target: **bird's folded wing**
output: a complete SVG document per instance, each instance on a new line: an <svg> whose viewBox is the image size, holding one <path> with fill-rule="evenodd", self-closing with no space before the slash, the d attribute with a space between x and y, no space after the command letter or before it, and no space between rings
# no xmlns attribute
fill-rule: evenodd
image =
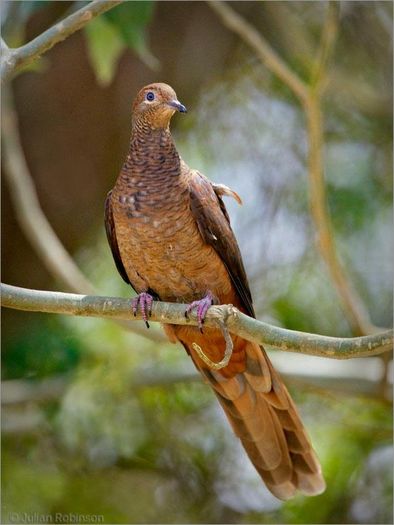
<svg viewBox="0 0 394 525"><path fill-rule="evenodd" d="M229 192L216 191L210 181L204 176L197 171L190 171L189 183L191 210L198 226L201 235L205 242L213 247L225 265L246 313L251 316L255 317L250 290L240 252L236 239L230 225L229 217L221 196L223 194L229 194Z"/></svg>
<svg viewBox="0 0 394 525"><path fill-rule="evenodd" d="M127 284L131 284L126 271L122 262L116 235L115 225L113 215L111 196L112 194L112 189L107 195L105 202L105 226L107 237L112 253L115 263L119 273L123 279Z"/></svg>

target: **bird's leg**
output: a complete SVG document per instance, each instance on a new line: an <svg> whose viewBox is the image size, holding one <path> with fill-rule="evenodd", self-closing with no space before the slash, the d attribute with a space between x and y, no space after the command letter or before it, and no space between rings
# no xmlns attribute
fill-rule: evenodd
<svg viewBox="0 0 394 525"><path fill-rule="evenodd" d="M205 316L209 308L213 303L214 298L211 292L209 290L206 295L202 299L194 301L189 304L185 312L185 316L187 319L189 314L195 307L196 309L197 316L198 322L198 327L202 333L202 326L204 322Z"/></svg>
<svg viewBox="0 0 394 525"><path fill-rule="evenodd" d="M142 292L132 299L132 310L135 317L138 310L139 305L142 315L143 319L148 329L149 325L147 318L151 315L151 311L153 300L153 296L146 292Z"/></svg>

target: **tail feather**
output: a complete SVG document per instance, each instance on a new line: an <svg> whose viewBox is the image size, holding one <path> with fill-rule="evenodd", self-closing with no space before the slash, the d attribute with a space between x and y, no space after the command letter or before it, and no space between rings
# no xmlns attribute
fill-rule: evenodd
<svg viewBox="0 0 394 525"><path fill-rule="evenodd" d="M283 429L295 431L297 428L297 420L294 420L290 411L287 411L275 408L275 413L278 418Z"/></svg>
<svg viewBox="0 0 394 525"><path fill-rule="evenodd" d="M268 470L260 469L259 472L267 484L275 486L291 481L292 476L293 472L292 467L290 462L286 463L280 465L276 468L272 470Z"/></svg>
<svg viewBox="0 0 394 525"><path fill-rule="evenodd" d="M271 371L267 361L262 353L256 353L252 345L246 345L245 353L246 361L246 369L244 373L244 376L255 392L270 392L272 388L272 384Z"/></svg>
<svg viewBox="0 0 394 525"><path fill-rule="evenodd" d="M325 491L325 483L321 471L321 467L292 400L284 384L270 362L264 350L256 344L244 341L245 361L245 370L231 375L228 370L223 375L218 371L209 370L203 362L188 349L196 365L213 389L235 433L239 438L251 461L271 492L277 497L284 500L293 497L298 490L308 495L316 495Z"/></svg>
<svg viewBox="0 0 394 525"><path fill-rule="evenodd" d="M317 472L314 474L307 475L303 474L297 472L297 480L296 485L298 489L302 492L307 495L312 496L320 494L325 490L326 486L325 482L321 474L321 472Z"/></svg>
<svg viewBox="0 0 394 525"><path fill-rule="evenodd" d="M256 405L257 397L255 392L249 390L249 386L245 386L245 391L236 399L231 400L222 396L216 392L218 398L226 413L235 420L235 424L242 428L242 425L239 425L239 421L243 421L245 428L245 434L247 434L248 425L253 425L254 420L258 421L261 416L259 412L259 406L256 410Z"/></svg>
<svg viewBox="0 0 394 525"><path fill-rule="evenodd" d="M217 393L224 398L229 400L233 400L237 399L242 395L245 390L245 380L243 375L238 374L230 378L226 378L220 374L212 370L202 367L198 367L200 371L210 385L215 391Z"/></svg>
<svg viewBox="0 0 394 525"><path fill-rule="evenodd" d="M305 452L302 454L290 452L290 456L295 470L302 474L312 474L316 473L319 469L319 464L314 454L310 452Z"/></svg>
<svg viewBox="0 0 394 525"><path fill-rule="evenodd" d="M292 498L296 494L297 488L295 484L291 481L288 481L281 484L271 484L265 480L263 474L262 477L266 484L268 489L278 498L282 500L288 500Z"/></svg>
<svg viewBox="0 0 394 525"><path fill-rule="evenodd" d="M265 393L265 398L268 403L272 406L280 410L287 410L292 402L286 387L269 360L267 355L263 349L257 345L250 343L254 348L255 351L262 354L266 360L270 371L271 377L272 386L271 390Z"/></svg>

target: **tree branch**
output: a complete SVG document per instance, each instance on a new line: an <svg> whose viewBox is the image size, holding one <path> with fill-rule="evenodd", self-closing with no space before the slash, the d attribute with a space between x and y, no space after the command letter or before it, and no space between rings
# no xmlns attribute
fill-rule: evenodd
<svg viewBox="0 0 394 525"><path fill-rule="evenodd" d="M14 49L2 46L2 55L0 69L0 76L2 82L8 79L16 72L29 64L35 60L58 43L62 41L72 34L86 25L89 21L120 3L123 0L94 0L79 10L53 26L28 43L18 48Z"/></svg>
<svg viewBox="0 0 394 525"><path fill-rule="evenodd" d="M20 379L2 380L1 401L1 406L7 408L19 407L25 404L31 405L56 400L62 397L72 381L72 377L66 374L38 380ZM343 394L362 394L371 397L384 397L376 394L376 382L370 379L344 376L338 377L330 375L308 375L301 373L288 373L281 371L280 365L275 367L286 381L287 385L295 385L299 388L311 389L322 394L336 392ZM181 372L159 371L155 368L146 370L133 376L130 386L132 390L136 391L148 388L162 387L167 388L182 383L201 383L203 379L197 370ZM387 399L391 399L388 394Z"/></svg>
<svg viewBox="0 0 394 525"><path fill-rule="evenodd" d="M307 130L309 142L308 159L309 192L310 212L316 228L318 249L328 269L332 281L336 288L349 324L353 333L357 335L361 335L374 332L376 330L373 326L362 300L352 285L346 273L339 260L334 241L331 220L327 202L326 188L324 179L323 156L323 126L320 99L317 95L311 95L306 106Z"/></svg>
<svg viewBox="0 0 394 525"><path fill-rule="evenodd" d="M386 331L382 333L358 338L336 338L288 330L270 325L249 317L242 313L231 305L213 306L208 310L205 325L209 327L218 327L218 320L224 321L231 332L252 342L269 345L285 351L338 359L345 359L376 355L391 350L393 346L393 331ZM1 284L2 306L22 310L117 319L132 319L131 300L112 297L101 297L32 290ZM197 326L197 317L193 313L188 320L184 314L187 305L159 302L153 302L151 320L169 324ZM137 315L135 319L141 320L141 315Z"/></svg>
<svg viewBox="0 0 394 525"><path fill-rule="evenodd" d="M337 32L337 5L329 1L327 14L322 33L321 41L313 71L310 85L305 84L276 53L270 45L256 29L226 3L221 1L207 0L212 9L218 14L223 24L243 39L255 52L262 62L290 88L300 101L306 115L308 139L308 153L309 193L310 211L317 233L317 246L322 258L325 262L342 304L343 309L353 333L359 335L376 332L361 298L352 286L346 273L338 257L334 242L330 215L328 207L324 177L323 156L323 126L321 108L321 99L323 91L326 67L334 45Z"/></svg>

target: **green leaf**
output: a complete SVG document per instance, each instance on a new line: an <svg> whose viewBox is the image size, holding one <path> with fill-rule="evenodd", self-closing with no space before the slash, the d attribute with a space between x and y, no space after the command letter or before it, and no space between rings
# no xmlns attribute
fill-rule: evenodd
<svg viewBox="0 0 394 525"><path fill-rule="evenodd" d="M117 28L126 45L135 51L143 62L149 67L154 70L158 69L159 65L157 58L153 56L148 47L147 40L146 28L152 17L154 6L154 1L129 1L121 4L115 8L110 10L103 14L103 17Z"/></svg>
<svg viewBox="0 0 394 525"><path fill-rule="evenodd" d="M102 17L98 17L85 26L85 32L90 60L95 72L98 83L104 87L110 84L114 76L119 57L125 48L125 44L116 27Z"/></svg>

